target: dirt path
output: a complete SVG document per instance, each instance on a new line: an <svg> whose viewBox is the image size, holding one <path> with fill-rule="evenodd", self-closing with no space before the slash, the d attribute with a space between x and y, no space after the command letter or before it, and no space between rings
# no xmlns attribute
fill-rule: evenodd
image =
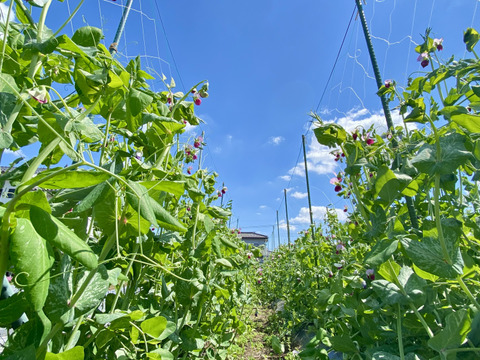
<svg viewBox="0 0 480 360"><path fill-rule="evenodd" d="M272 348L271 341L272 334L270 331L269 317L273 314L273 310L266 308L260 307L256 309L253 309L249 317L250 323L250 329L244 334L238 337L232 355L227 359L232 360L262 360L285 359L293 359L293 357L286 357L286 354L279 355L274 352Z"/></svg>

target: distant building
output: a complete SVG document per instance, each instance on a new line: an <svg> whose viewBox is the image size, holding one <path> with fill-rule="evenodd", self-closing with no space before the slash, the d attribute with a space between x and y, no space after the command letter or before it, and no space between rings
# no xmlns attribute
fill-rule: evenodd
<svg viewBox="0 0 480 360"><path fill-rule="evenodd" d="M4 180L3 186L1 188L0 186L0 203L6 203L15 196L16 186L12 185L9 180ZM8 171L13 169L9 168L11 167L1 166L0 169L1 174L3 174ZM48 169L44 168L38 168L35 173L36 174L37 174ZM1 187L1 182L0 181L0 185Z"/></svg>
<svg viewBox="0 0 480 360"><path fill-rule="evenodd" d="M257 247L264 245L266 246L266 245L268 241L268 236L267 236L253 232L240 232L238 236L247 244Z"/></svg>

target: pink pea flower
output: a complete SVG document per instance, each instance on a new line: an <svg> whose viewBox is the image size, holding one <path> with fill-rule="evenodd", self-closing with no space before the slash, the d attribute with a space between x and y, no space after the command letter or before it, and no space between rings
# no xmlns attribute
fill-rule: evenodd
<svg viewBox="0 0 480 360"><path fill-rule="evenodd" d="M373 269L367 269L366 272L367 277L371 280L375 280L375 276L374 271Z"/></svg>
<svg viewBox="0 0 480 360"><path fill-rule="evenodd" d="M193 168L194 167L190 166L187 168L187 173L190 175Z"/></svg>
<svg viewBox="0 0 480 360"><path fill-rule="evenodd" d="M221 190L222 194L225 194L228 189L226 188L228 187L223 187Z"/></svg>
<svg viewBox="0 0 480 360"><path fill-rule="evenodd" d="M369 137L369 138L366 139L366 143L367 145L371 145L375 143L375 140L374 139Z"/></svg>
<svg viewBox="0 0 480 360"><path fill-rule="evenodd" d="M433 40L433 44L437 49L439 51L443 50L443 38L439 38L441 39L435 39Z"/></svg>
<svg viewBox="0 0 480 360"><path fill-rule="evenodd" d="M334 189L335 192L340 192L342 190L342 186L340 185L336 185Z"/></svg>
<svg viewBox="0 0 480 360"><path fill-rule="evenodd" d="M390 80L386 80L384 84L386 88L390 88L393 84L393 81L389 79Z"/></svg>
<svg viewBox="0 0 480 360"><path fill-rule="evenodd" d="M336 245L336 249L337 251L341 251L345 250L345 246L341 243Z"/></svg>
<svg viewBox="0 0 480 360"><path fill-rule="evenodd" d="M200 148L202 144L203 140L203 138L204 137L201 136L197 137L194 141L194 147L196 148Z"/></svg>
<svg viewBox="0 0 480 360"><path fill-rule="evenodd" d="M41 104L44 104L48 102L48 92L44 89L36 88L32 90L28 90L28 94L34 99Z"/></svg>
<svg viewBox="0 0 480 360"><path fill-rule="evenodd" d="M428 52L423 52L418 56L417 61L419 61L421 62L421 66L424 68L429 65L429 56Z"/></svg>
<svg viewBox="0 0 480 360"><path fill-rule="evenodd" d="M335 185L339 184L339 183L341 179L337 178L339 177L335 177L330 179L330 184Z"/></svg>

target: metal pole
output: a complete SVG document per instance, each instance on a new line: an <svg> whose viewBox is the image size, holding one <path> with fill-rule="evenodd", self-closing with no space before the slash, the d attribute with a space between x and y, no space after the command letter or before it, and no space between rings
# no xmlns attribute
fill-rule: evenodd
<svg viewBox="0 0 480 360"><path fill-rule="evenodd" d="M312 234L312 239L313 237L314 228L313 215L311 201L308 172L307 163L306 149L305 142L305 135L302 135L302 141L304 157L305 170L306 178L306 182L308 198L309 211Z"/></svg>
<svg viewBox="0 0 480 360"><path fill-rule="evenodd" d="M360 0L355 0L358 10L362 25L363 30L367 45L378 89L380 89L383 84L382 81L371 38L362 5ZM413 200L410 196L405 196L406 203L409 215L413 229L419 230L419 225ZM388 130L390 130L394 128L393 122L387 100L385 95L381 95L381 101L385 116ZM392 143L395 148L398 144L395 138L392 138ZM394 163L394 167L399 165L397 160Z"/></svg>
<svg viewBox="0 0 480 360"><path fill-rule="evenodd" d="M289 246L291 242L290 238L290 234L289 221L288 214L287 197L287 191L285 188L284 191L285 202L286 220L287 228L288 242Z"/></svg>
<svg viewBox="0 0 480 360"><path fill-rule="evenodd" d="M279 248L280 246L280 238L279 221L279 217L278 210L276 211L277 225L277 233L278 237L277 242Z"/></svg>
<svg viewBox="0 0 480 360"><path fill-rule="evenodd" d="M109 50L112 55L117 52L117 49L118 43L124 30L125 26L131 7L133 0L128 0L123 12L122 17L118 26L116 34L112 43L109 48Z"/></svg>
<svg viewBox="0 0 480 360"><path fill-rule="evenodd" d="M379 68L375 54L368 27L362 5L360 0L355 0L358 10L363 29L364 34L366 41L372 65L374 72L377 86L379 90L383 85ZM382 105L386 119L388 130L392 130L394 126L387 100L385 95L382 95L381 98Z"/></svg>

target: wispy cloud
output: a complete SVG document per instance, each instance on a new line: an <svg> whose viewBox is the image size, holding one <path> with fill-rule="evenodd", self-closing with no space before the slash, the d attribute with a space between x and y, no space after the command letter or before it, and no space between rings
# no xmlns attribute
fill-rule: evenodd
<svg viewBox="0 0 480 360"><path fill-rule="evenodd" d="M5 23L7 18L8 10L8 6L3 3L0 3L0 23ZM13 10L10 15L10 21L15 21L15 14Z"/></svg>
<svg viewBox="0 0 480 360"><path fill-rule="evenodd" d="M291 224L304 225L310 225L310 215L308 207L302 207L299 212L297 216L289 220ZM314 222L318 223L319 222L323 222L328 209L326 206L312 206L312 213ZM347 218L347 214L341 209L335 208L334 210L337 214L340 221L345 221Z"/></svg>
<svg viewBox="0 0 480 360"><path fill-rule="evenodd" d="M274 145L278 145L284 141L285 139L284 137L280 136L273 136L275 137L270 137L270 138L268 143Z"/></svg>
<svg viewBox="0 0 480 360"><path fill-rule="evenodd" d="M382 112L371 112L364 108L362 109L353 109L346 113L340 117L329 118L333 114L326 110L322 111L323 120L327 123L336 123L341 126L347 131L352 132L358 129L367 129L374 126L378 135L388 131L385 122L385 118ZM333 174L339 165L334 161L334 157L331 153L332 149L318 143L312 132L308 138L307 161L308 172L315 173L320 175L327 174ZM287 172L288 173L279 177L288 182L292 176L305 176L304 163L303 159ZM392 114L393 120L395 126L403 124L403 120L399 114ZM412 127L416 126L412 123Z"/></svg>
<svg viewBox="0 0 480 360"><path fill-rule="evenodd" d="M8 150L10 149L6 149L4 150L5 154L7 154L12 155L17 157L26 158L26 156L21 149L16 151Z"/></svg>
<svg viewBox="0 0 480 360"><path fill-rule="evenodd" d="M304 193L296 191L297 192L295 192L290 195L294 198L299 199L303 199L307 197L308 195L308 193Z"/></svg>
<svg viewBox="0 0 480 360"><path fill-rule="evenodd" d="M260 204L259 209L264 210L268 208L269 207L265 205L261 205Z"/></svg>

